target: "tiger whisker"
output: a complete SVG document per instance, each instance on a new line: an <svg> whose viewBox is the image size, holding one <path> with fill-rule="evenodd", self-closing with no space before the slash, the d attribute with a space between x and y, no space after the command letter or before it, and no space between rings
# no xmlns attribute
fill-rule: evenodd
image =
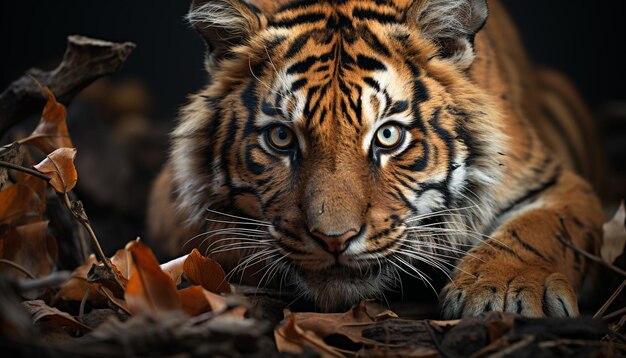
<svg viewBox="0 0 626 358"><path fill-rule="evenodd" d="M231 214L218 211L213 209L207 208L206 210L212 213L219 214L217 215L225 216L241 220L247 220L251 222L256 222L266 224L271 224L270 222L239 216Z"/></svg>

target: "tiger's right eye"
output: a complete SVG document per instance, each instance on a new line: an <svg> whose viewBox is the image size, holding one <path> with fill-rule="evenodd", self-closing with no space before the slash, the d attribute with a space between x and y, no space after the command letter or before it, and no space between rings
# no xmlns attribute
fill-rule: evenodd
<svg viewBox="0 0 626 358"><path fill-rule="evenodd" d="M295 136L293 132L286 126L279 125L273 127L268 130L267 135L268 142L276 149L280 151L288 149L294 144L295 140Z"/></svg>

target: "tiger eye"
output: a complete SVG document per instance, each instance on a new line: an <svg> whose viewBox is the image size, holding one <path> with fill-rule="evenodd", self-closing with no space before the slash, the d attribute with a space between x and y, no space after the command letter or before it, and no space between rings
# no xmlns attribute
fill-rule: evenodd
<svg viewBox="0 0 626 358"><path fill-rule="evenodd" d="M392 124L388 124L381 127L377 130L376 135L376 145L382 148L388 149L392 148L396 146L401 142L403 129L397 125Z"/></svg>
<svg viewBox="0 0 626 358"><path fill-rule="evenodd" d="M275 126L269 130L268 137L270 144L279 150L283 150L288 148L293 145L294 139L295 138L293 133L290 129L285 126Z"/></svg>

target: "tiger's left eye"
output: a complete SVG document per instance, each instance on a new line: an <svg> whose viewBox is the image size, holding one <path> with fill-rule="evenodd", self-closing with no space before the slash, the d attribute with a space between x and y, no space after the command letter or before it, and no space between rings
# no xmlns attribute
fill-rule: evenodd
<svg viewBox="0 0 626 358"><path fill-rule="evenodd" d="M295 137L292 131L285 126L279 125L268 130L267 136L269 141L272 146L279 150L283 150L287 149L292 146L295 140Z"/></svg>
<svg viewBox="0 0 626 358"><path fill-rule="evenodd" d="M397 125L393 124L388 124L380 127L376 133L376 145L384 149L391 149L395 147L400 144L403 136L403 128Z"/></svg>

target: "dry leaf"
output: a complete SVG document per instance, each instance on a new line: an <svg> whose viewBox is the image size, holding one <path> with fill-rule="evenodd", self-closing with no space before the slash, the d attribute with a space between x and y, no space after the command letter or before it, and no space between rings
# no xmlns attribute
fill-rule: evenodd
<svg viewBox="0 0 626 358"><path fill-rule="evenodd" d="M196 248L192 252L184 262L183 268L185 276L193 283L200 285L211 292L222 293L229 293L231 290L225 276L225 272L218 263L201 255Z"/></svg>
<svg viewBox="0 0 626 358"><path fill-rule="evenodd" d="M56 249L50 241L47 231L48 221L43 221L9 228L4 234L0 234L0 256L1 258L15 262L23 267L36 277L41 277L50 274L54 268ZM11 270L11 272L16 272L19 277L25 277L25 275L15 269L5 265L1 265L2 270Z"/></svg>
<svg viewBox="0 0 626 358"><path fill-rule="evenodd" d="M305 330L298 326L296 318L292 315L289 315L278 325L274 332L274 336L277 348L279 352L284 352L296 354L301 354L304 352L303 348L307 347L318 353L323 357L343 357L345 356L333 347L327 344L314 332Z"/></svg>
<svg viewBox="0 0 626 358"><path fill-rule="evenodd" d="M186 260L189 255L185 255L175 259L161 265L161 269L169 275L175 283L176 285L180 284L182 280L182 276L184 269L183 267Z"/></svg>
<svg viewBox="0 0 626 358"><path fill-rule="evenodd" d="M182 305L182 309L189 315L194 316L207 312L219 312L227 308L226 301L224 297L209 291L199 286L192 286L178 291Z"/></svg>
<svg viewBox="0 0 626 358"><path fill-rule="evenodd" d="M23 302L23 305L32 316L33 322L37 322L41 320L49 320L53 321L59 325L65 327L77 329L82 333L87 333L91 331L91 328L81 323L69 314L47 305L41 300L34 300L32 301L27 301Z"/></svg>
<svg viewBox="0 0 626 358"><path fill-rule="evenodd" d="M626 229L625 225L626 221L626 212L623 201L622 201L617 211L612 219L603 225L603 229L604 237L601 249L601 257L609 263L613 264L616 259L623 253L626 242Z"/></svg>
<svg viewBox="0 0 626 358"><path fill-rule="evenodd" d="M117 250L114 255L110 258L110 262L114 265L118 272L118 276L122 277L124 282L128 280L130 277L133 265L132 256L130 252L130 248L138 242L136 241L132 241L128 243L124 249Z"/></svg>
<svg viewBox="0 0 626 358"><path fill-rule="evenodd" d="M154 255L151 250L140 242L136 242L129 249L132 255L134 265L124 295L128 309L134 314L143 314L153 316L157 316L163 313L181 309L181 302L174 283L168 274L162 271Z"/></svg>
<svg viewBox="0 0 626 358"><path fill-rule="evenodd" d="M45 210L45 181L29 175L25 177L22 181L7 187L0 192L0 225L18 225L33 222L41 221Z"/></svg>
<svg viewBox="0 0 626 358"><path fill-rule="evenodd" d="M38 125L30 136L20 141L20 143L26 143L34 145L46 154L48 154L59 148L66 147L73 147L67 127L66 118L66 110L65 106L57 102L54 95L48 87L43 87L40 83L35 80L45 93L48 98Z"/></svg>
<svg viewBox="0 0 626 358"><path fill-rule="evenodd" d="M56 296L59 299L68 300L81 301L89 288L90 290L88 300L95 303L104 301L105 297L99 293L100 284L87 281L87 275L92 266L97 263L97 260L93 254L87 258L84 264L76 268L72 273L72 278L60 288Z"/></svg>
<svg viewBox="0 0 626 358"><path fill-rule="evenodd" d="M396 314L391 311L382 309L371 301L364 301L344 313L286 313L286 319L275 329L275 337L280 351L298 353L291 350L293 344L304 344L318 349L320 354L328 354L329 346L325 343L321 347L319 342L324 343L323 339L331 335L337 334L342 335L357 344L367 344L376 345L375 341L362 337L362 331L373 323L391 318L397 318ZM286 347L284 351L280 346ZM331 347L333 351L336 349Z"/></svg>
<svg viewBox="0 0 626 358"><path fill-rule="evenodd" d="M66 193L72 190L76 184L77 180L77 173L74 164L74 160L77 152L75 148L59 148L50 153L46 158L33 167L38 171L50 177L51 177L50 184L58 193Z"/></svg>

